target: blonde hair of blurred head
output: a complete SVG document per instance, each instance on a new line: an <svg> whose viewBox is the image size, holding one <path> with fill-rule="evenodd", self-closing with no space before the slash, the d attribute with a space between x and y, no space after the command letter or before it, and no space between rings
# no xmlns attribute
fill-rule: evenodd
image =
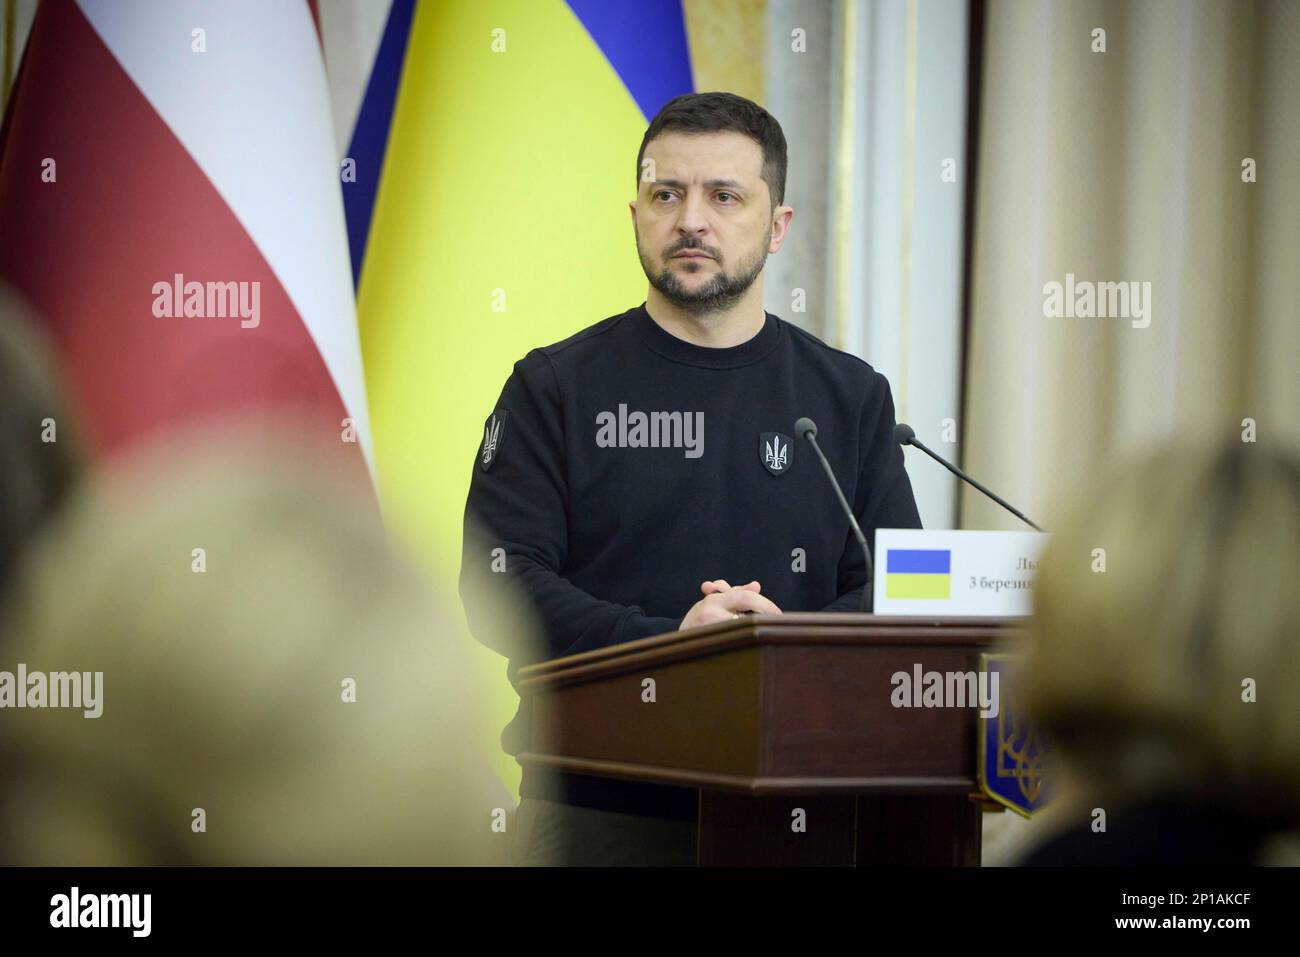
<svg viewBox="0 0 1300 957"><path fill-rule="evenodd" d="M1039 566L1030 652L1022 671L1026 704L1056 745L1071 782L1094 798L1133 802L1151 798L1225 798L1245 810L1300 821L1300 467L1295 456L1261 445L1236 442L1219 447L1171 447L1149 457L1103 484L1055 530ZM1256 700L1242 700L1253 682Z"/></svg>
<svg viewBox="0 0 1300 957"><path fill-rule="evenodd" d="M514 805L486 761L496 741L485 714L483 669L470 660L459 606L434 594L386 537L373 501L313 473L314 454L285 438L256 446L204 436L201 448L170 444L117 466L101 487L78 497L27 568L6 621L4 669L103 671L103 714L87 720L80 710L13 710L0 720L0 843L7 863L51 865L152 864L504 864L505 836L492 823ZM204 810L206 831L194 830L195 808ZM348 682L355 683L355 701L344 700Z"/></svg>

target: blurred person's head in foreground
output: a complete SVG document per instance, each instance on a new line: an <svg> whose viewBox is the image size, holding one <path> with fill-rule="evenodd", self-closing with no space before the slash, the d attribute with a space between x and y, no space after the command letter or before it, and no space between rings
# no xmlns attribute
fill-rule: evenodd
<svg viewBox="0 0 1300 957"><path fill-rule="evenodd" d="M54 350L19 299L6 287L0 284L0 599L19 557L44 522L56 512L82 473L82 458L76 432L63 391Z"/></svg>
<svg viewBox="0 0 1300 957"><path fill-rule="evenodd" d="M1056 528L1039 566L1031 646L1022 671L1026 705L1056 749L1060 802L1049 814L1061 832L1030 856L1030 863L1227 864L1268 863L1292 847L1300 813L1300 459L1266 446L1236 442L1218 448L1167 448L1105 482ZM1105 812L1105 831L1097 830L1098 810Z"/></svg>
<svg viewBox="0 0 1300 957"><path fill-rule="evenodd" d="M513 804L486 762L494 737L487 720L482 665L472 659L458 607L427 591L420 573L390 546L373 504L310 471L313 455L287 441L258 448L208 437L201 452L170 444L115 463L100 486L77 494L25 564L4 622L4 671L103 673L96 718L77 708L6 709L0 724L0 855L7 864L68 865L262 864L493 864L506 860L500 823Z"/></svg>

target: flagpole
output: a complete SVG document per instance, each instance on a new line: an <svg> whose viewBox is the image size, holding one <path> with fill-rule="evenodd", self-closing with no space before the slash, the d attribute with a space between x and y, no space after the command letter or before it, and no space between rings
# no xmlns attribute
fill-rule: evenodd
<svg viewBox="0 0 1300 957"><path fill-rule="evenodd" d="M4 47L2 92L0 92L0 110L4 107L7 102L11 88L14 69L13 61L14 49L16 0L5 0L4 19Z"/></svg>

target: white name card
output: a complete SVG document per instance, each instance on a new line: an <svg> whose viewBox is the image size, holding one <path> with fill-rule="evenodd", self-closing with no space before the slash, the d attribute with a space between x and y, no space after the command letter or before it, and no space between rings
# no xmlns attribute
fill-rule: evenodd
<svg viewBox="0 0 1300 957"><path fill-rule="evenodd" d="M874 613L885 615L1023 616L1030 615L1037 562L1047 539L1047 533L1010 531L877 529L873 554L874 576Z"/></svg>

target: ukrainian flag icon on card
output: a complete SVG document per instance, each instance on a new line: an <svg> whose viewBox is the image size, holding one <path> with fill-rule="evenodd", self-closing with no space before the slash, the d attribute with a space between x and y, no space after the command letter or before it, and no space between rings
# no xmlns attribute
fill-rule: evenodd
<svg viewBox="0 0 1300 957"><path fill-rule="evenodd" d="M875 561L872 583L874 612L879 615L1020 617L1031 615L1036 567L1048 535L1037 532L970 530L876 529Z"/></svg>
<svg viewBox="0 0 1300 957"><path fill-rule="evenodd" d="M891 548L887 550L886 567L886 597L892 599L945 600L951 597L951 549L913 549Z"/></svg>

